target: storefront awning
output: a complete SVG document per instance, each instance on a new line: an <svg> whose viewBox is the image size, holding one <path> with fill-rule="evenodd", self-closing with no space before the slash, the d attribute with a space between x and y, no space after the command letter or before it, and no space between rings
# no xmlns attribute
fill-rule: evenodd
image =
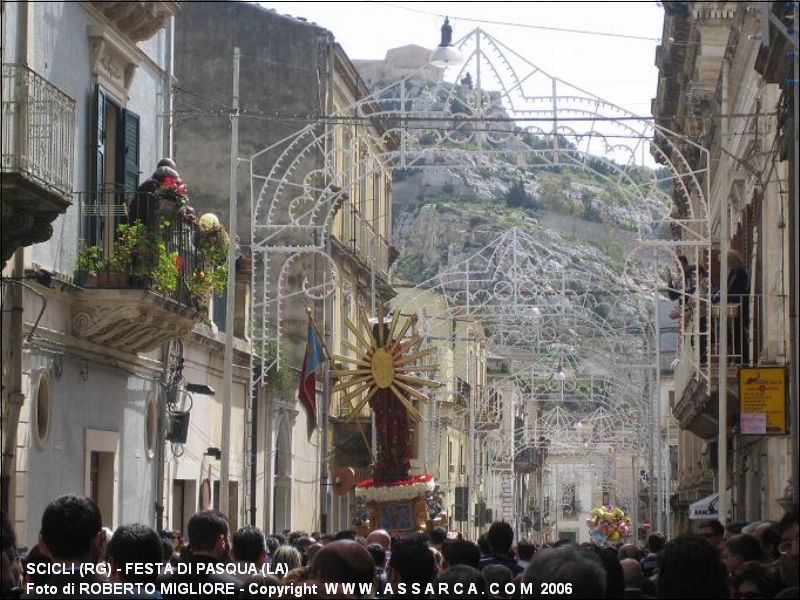
<svg viewBox="0 0 800 600"><path fill-rule="evenodd" d="M694 520L715 519L719 519L719 494L715 493L689 505L689 519ZM732 489L729 489L727 496L727 514L730 518L730 502Z"/></svg>

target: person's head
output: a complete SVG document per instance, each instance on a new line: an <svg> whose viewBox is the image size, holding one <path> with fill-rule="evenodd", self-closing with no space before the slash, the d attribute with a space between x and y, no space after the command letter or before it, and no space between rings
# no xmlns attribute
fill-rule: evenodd
<svg viewBox="0 0 800 600"><path fill-rule="evenodd" d="M368 544L378 544L383 547L383 549L388 551L391 547L391 537L387 531L382 529L378 529L373 531L369 533L366 539Z"/></svg>
<svg viewBox="0 0 800 600"><path fill-rule="evenodd" d="M337 532L334 536L334 541L344 540L355 541L357 536L356 532L352 530L344 530Z"/></svg>
<svg viewBox="0 0 800 600"><path fill-rule="evenodd" d="M40 532L40 543L45 553L55 562L97 562L100 557L104 539L100 512L96 504L89 498L71 495L63 495L50 502L43 513Z"/></svg>
<svg viewBox="0 0 800 600"><path fill-rule="evenodd" d="M752 533L759 541L766 560L776 560L779 556L778 547L781 541L781 535L775 523L770 521L765 521L757 524Z"/></svg>
<svg viewBox="0 0 800 600"><path fill-rule="evenodd" d="M633 559L638 561L640 553L638 547L633 544L624 544L619 548L618 553L618 559L621 561L627 559Z"/></svg>
<svg viewBox="0 0 800 600"><path fill-rule="evenodd" d="M696 530L697 535L705 539L716 549L721 549L724 537L725 530L721 522L716 519L710 519L701 521Z"/></svg>
<svg viewBox="0 0 800 600"><path fill-rule="evenodd" d="M487 596L488 588L486 579L484 573L473 567L466 565L456 565L440 573L436 579L437 586L442 585L450 592L450 596L456 598L481 598Z"/></svg>
<svg viewBox="0 0 800 600"><path fill-rule="evenodd" d="M727 597L725 582L725 571L715 547L710 544L707 539L694 535L681 535L667 543L659 556L659 573L657 583L658 598L697 598L706 599ZM722 537L722 530L718 536Z"/></svg>
<svg viewBox="0 0 800 600"><path fill-rule="evenodd" d="M547 593L548 587L541 584L558 583L571 584L572 588L571 598L601 599L606 597L606 573L599 559L594 553L573 544L569 544L555 548L547 548L537 553L527 568L523 576L523 582L533 586L532 597L544 597L542 592Z"/></svg>
<svg viewBox="0 0 800 600"><path fill-rule="evenodd" d="M309 566L301 566L289 571L283 578L283 585L296 586L300 585L309 580L310 574Z"/></svg>
<svg viewBox="0 0 800 600"><path fill-rule="evenodd" d="M723 535L723 539L727 542L730 538L736 535L743 533L743 529L748 523L745 521L735 521L725 525L725 531Z"/></svg>
<svg viewBox="0 0 800 600"><path fill-rule="evenodd" d="M238 562L251 563L259 567L265 563L268 555L267 552L266 541L262 531L258 527L252 526L244 526L234 533L232 537L232 559Z"/></svg>
<svg viewBox="0 0 800 600"><path fill-rule="evenodd" d="M788 586L798 586L798 573L800 570L800 552L798 548L798 508L795 506L781 518L777 526L781 536L781 541L779 545L780 558L781 562L781 575Z"/></svg>
<svg viewBox="0 0 800 600"><path fill-rule="evenodd" d="M774 568L761 562L755 561L749 561L742 564L733 577L733 582L736 589L736 594L737 598L755 599L762 598L772 598L781 590L781 583L777 573Z"/></svg>
<svg viewBox="0 0 800 600"><path fill-rule="evenodd" d="M480 534L477 540L478 545L481 553L481 555L487 555L491 554L491 548L489 544L488 537L488 532L483 532L485 533Z"/></svg>
<svg viewBox="0 0 800 600"><path fill-rule="evenodd" d="M310 578L323 584L344 583L355 583L358 591L358 584L372 584L375 573L375 563L369 551L363 545L351 540L336 540L321 548L316 554L310 566Z"/></svg>
<svg viewBox="0 0 800 600"><path fill-rule="evenodd" d="M477 544L473 542L461 539L463 540L448 540L443 544L442 551L444 559L444 568L450 568L460 565L466 565L478 569L480 564L481 552Z"/></svg>
<svg viewBox="0 0 800 600"><path fill-rule="evenodd" d="M738 568L745 562L762 559L762 551L760 543L754 536L747 534L737 534L728 539L726 546L722 553L722 560L730 574L735 574Z"/></svg>
<svg viewBox="0 0 800 600"><path fill-rule="evenodd" d="M729 269L735 268L739 268L744 267L745 263L744 259L741 253L734 249L729 249L727 253L728 263Z"/></svg>
<svg viewBox="0 0 800 600"><path fill-rule="evenodd" d="M527 539L522 539L517 543L516 548L516 555L518 560L528 562L532 559L535 554L536 550L535 544L531 541Z"/></svg>
<svg viewBox="0 0 800 600"><path fill-rule="evenodd" d="M408 585L416 583L424 586L433 581L437 573L435 558L428 545L424 536L413 536L397 540L392 548L387 571L388 579L394 586L402 582Z"/></svg>
<svg viewBox="0 0 800 600"><path fill-rule="evenodd" d="M386 564L386 551L380 544L372 543L367 545L367 550L372 558L376 566L380 568L385 568Z"/></svg>
<svg viewBox="0 0 800 600"><path fill-rule="evenodd" d="M658 554L664 546L666 542L664 535L659 532L656 532L649 535L646 544L647 549L654 554Z"/></svg>
<svg viewBox="0 0 800 600"><path fill-rule="evenodd" d="M230 551L231 547L227 517L219 511L204 511L195 514L190 518L187 528L190 547L193 555L201 555L210 556L221 561L230 561Z"/></svg>
<svg viewBox="0 0 800 600"><path fill-rule="evenodd" d="M514 535L513 529L510 524L503 521L498 521L491 524L487 534L487 538L492 554L500 556L506 556L510 554Z"/></svg>
<svg viewBox="0 0 800 600"><path fill-rule="evenodd" d="M306 551L306 564L310 565L314 558L316 554L320 549L324 547L322 543L316 542L308 547Z"/></svg>
<svg viewBox="0 0 800 600"><path fill-rule="evenodd" d="M293 569L302 566L302 557L299 551L292 546L285 544L278 547L273 555L273 572L280 575L284 575Z"/></svg>
<svg viewBox="0 0 800 600"><path fill-rule="evenodd" d="M162 562L164 553L162 540L154 529L144 524L130 524L118 527L114 533L108 545L108 556L111 569L111 577L112 581L131 583L154 583L158 574L156 571L149 574L126 568L129 565L140 563L156 564Z"/></svg>
<svg viewBox="0 0 800 600"><path fill-rule="evenodd" d="M486 566L482 571L492 598L507 598L511 596L506 591L510 589L509 585L513 580L513 575L510 569L503 565L496 564ZM493 589L497 593L491 593Z"/></svg>
<svg viewBox="0 0 800 600"><path fill-rule="evenodd" d="M276 536L268 536L265 540L266 545L268 553L270 556L274 555L275 550L281 545Z"/></svg>
<svg viewBox="0 0 800 600"><path fill-rule="evenodd" d="M443 543L447 538L447 532L444 528L440 527L435 527L429 532L429 537L431 545L440 548Z"/></svg>
<svg viewBox="0 0 800 600"><path fill-rule="evenodd" d="M624 584L626 589L641 589L643 574L639 561L634 558L624 558L619 562L623 572Z"/></svg>

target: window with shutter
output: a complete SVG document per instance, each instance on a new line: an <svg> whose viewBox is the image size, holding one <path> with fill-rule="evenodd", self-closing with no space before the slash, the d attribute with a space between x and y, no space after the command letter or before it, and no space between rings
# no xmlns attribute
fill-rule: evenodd
<svg viewBox="0 0 800 600"><path fill-rule="evenodd" d="M94 129L92 137L94 141L93 164L91 180L93 193L86 199L87 209L87 243L102 245L107 253L111 251L115 229L124 216L124 206L139 184L140 119L138 115L118 105L97 85L95 94Z"/></svg>
<svg viewBox="0 0 800 600"><path fill-rule="evenodd" d="M139 184L139 115L123 108L121 115L122 126L121 131L122 135L119 146L120 157L118 163L121 171L118 179L125 193L131 193L135 191Z"/></svg>

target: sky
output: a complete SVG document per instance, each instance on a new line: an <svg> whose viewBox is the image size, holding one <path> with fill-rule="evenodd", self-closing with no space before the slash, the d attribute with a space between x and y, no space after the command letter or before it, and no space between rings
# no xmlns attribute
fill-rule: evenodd
<svg viewBox="0 0 800 600"><path fill-rule="evenodd" d="M331 31L351 59L381 59L389 49L409 44L416 44L433 49L438 43L444 14L450 17L454 42L476 27L480 27L544 71L621 106L635 114L650 115L650 101L656 94L657 70L654 64L656 47L662 31L663 10L653 1L641 2L266 2L258 3L284 14L305 18ZM602 32L612 36L535 29L521 25ZM471 21L467 19L487 20L517 25ZM632 36L637 39L615 36Z"/></svg>

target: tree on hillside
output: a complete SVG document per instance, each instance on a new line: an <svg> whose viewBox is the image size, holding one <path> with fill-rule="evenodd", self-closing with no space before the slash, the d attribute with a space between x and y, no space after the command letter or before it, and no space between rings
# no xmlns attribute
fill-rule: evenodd
<svg viewBox="0 0 800 600"><path fill-rule="evenodd" d="M507 206L511 208L525 208L535 210L539 208L533 197L526 191L524 183L522 180L516 180L505 194L505 201Z"/></svg>

